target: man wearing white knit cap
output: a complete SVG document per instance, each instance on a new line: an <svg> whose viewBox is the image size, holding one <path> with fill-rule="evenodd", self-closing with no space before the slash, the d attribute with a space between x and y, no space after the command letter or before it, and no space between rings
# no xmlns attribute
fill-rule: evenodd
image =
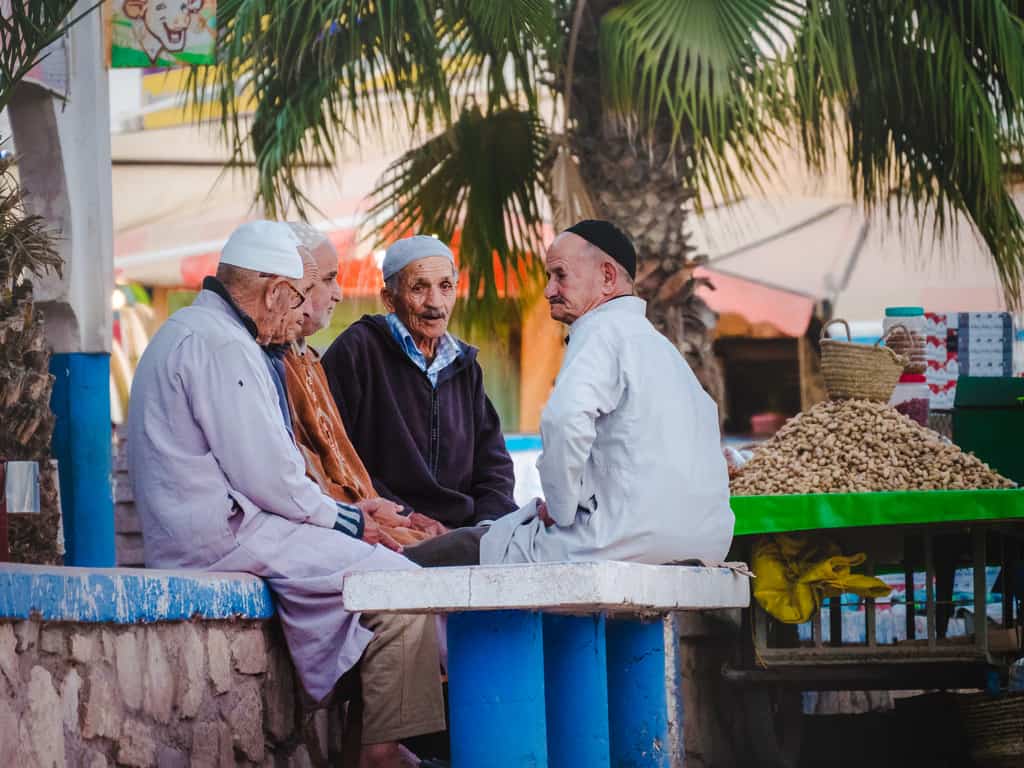
<svg viewBox="0 0 1024 768"><path fill-rule="evenodd" d="M334 501L306 476L304 460L295 443L280 362L265 350L295 340L301 332L308 293L318 277L315 261L287 224L257 220L238 227L223 249L216 277L207 278L194 304L175 313L158 331L144 353L134 379L129 410L129 471L142 526L146 562L149 567L245 572L264 577L276 597L277 610L299 678L310 700L324 702L342 675L362 660L360 671L388 694L365 699L360 767L416 765L398 740L444 729L436 627L429 617L396 617L391 621L373 623L374 631L342 607L341 584L348 570L403 569L414 567L406 558L377 544L380 533L373 516L382 507L393 512L396 505L378 498L351 505Z"/></svg>
<svg viewBox="0 0 1024 768"><path fill-rule="evenodd" d="M408 513L418 512L440 523L437 533L491 521L515 509L512 462L504 443L499 417L485 391L476 349L452 336L447 330L456 299L458 273L451 249L435 237L419 235L396 241L387 249L382 266L384 285L381 296L389 314L363 317L337 338L323 357L323 367L349 436L380 495L402 505Z"/></svg>

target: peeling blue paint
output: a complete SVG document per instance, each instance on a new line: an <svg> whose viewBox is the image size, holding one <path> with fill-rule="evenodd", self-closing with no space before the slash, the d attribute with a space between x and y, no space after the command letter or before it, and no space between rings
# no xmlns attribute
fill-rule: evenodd
<svg viewBox="0 0 1024 768"><path fill-rule="evenodd" d="M265 619L274 615L274 606L270 591L262 580L251 575L138 569L107 569L67 568L0 564L0 619L25 619L35 615L46 621L129 624L184 620L193 618L216 619L242 618Z"/></svg>

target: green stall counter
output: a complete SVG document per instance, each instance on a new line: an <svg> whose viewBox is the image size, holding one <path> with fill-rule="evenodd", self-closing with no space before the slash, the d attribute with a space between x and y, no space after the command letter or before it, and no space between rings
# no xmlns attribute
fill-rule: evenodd
<svg viewBox="0 0 1024 768"><path fill-rule="evenodd" d="M996 377L962 377L958 379L953 417L953 440L959 447L974 454L997 471L1020 484L1024 484L1024 378Z"/></svg>

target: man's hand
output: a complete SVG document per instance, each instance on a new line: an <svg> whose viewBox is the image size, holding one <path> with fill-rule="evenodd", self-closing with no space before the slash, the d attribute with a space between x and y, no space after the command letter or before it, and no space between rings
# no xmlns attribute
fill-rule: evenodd
<svg viewBox="0 0 1024 768"><path fill-rule="evenodd" d="M411 527L408 517L399 513L404 507L383 498L373 498L361 501L355 504L363 513L364 519L371 518L379 525L396 528Z"/></svg>
<svg viewBox="0 0 1024 768"><path fill-rule="evenodd" d="M448 533L449 529L441 523L434 519L420 513L413 512L407 517L412 528L427 534L432 538Z"/></svg>
<svg viewBox="0 0 1024 768"><path fill-rule="evenodd" d="M374 519L372 515L364 510L364 516L363 520L364 524L362 540L371 545L380 544L394 551L398 552L402 552L402 546L391 537Z"/></svg>
<svg viewBox="0 0 1024 768"><path fill-rule="evenodd" d="M545 500L538 500L537 505L537 517L544 523L545 527L550 527L556 523L550 515Z"/></svg>

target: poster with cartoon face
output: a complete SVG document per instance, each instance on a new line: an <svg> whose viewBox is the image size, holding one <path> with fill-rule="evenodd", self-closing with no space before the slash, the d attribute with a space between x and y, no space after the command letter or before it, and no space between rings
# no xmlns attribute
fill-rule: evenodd
<svg viewBox="0 0 1024 768"><path fill-rule="evenodd" d="M111 67L157 67L184 64L214 64L214 49L216 37L216 0L113 0Z"/></svg>

